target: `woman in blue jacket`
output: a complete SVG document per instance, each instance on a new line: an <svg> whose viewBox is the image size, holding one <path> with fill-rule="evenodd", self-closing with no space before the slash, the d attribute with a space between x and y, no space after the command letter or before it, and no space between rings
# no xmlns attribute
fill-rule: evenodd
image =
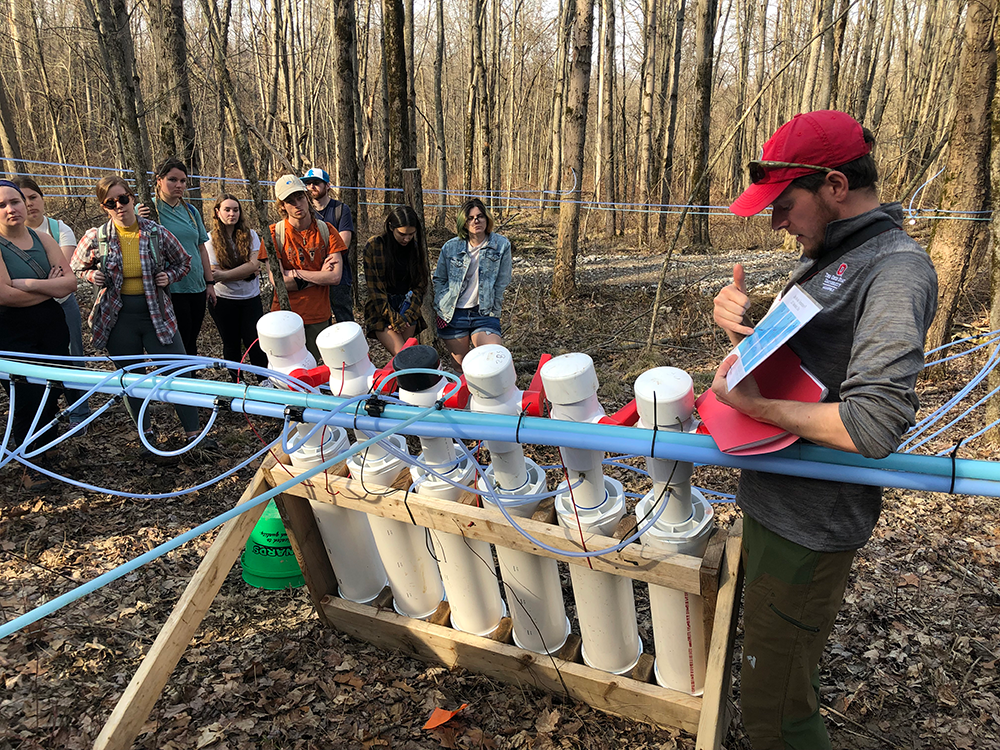
<svg viewBox="0 0 1000 750"><path fill-rule="evenodd" d="M437 316L438 335L444 342L459 367L465 355L475 346L502 343L499 319L504 292L511 280L512 270L511 244L505 237L493 231L494 225L493 217L479 198L473 198L462 206L456 220L458 236L445 243L441 250L433 276L435 312Z"/></svg>

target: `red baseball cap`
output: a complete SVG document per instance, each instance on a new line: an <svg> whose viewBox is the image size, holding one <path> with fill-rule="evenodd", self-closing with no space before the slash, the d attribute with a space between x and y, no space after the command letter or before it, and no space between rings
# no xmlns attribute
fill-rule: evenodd
<svg viewBox="0 0 1000 750"><path fill-rule="evenodd" d="M865 141L862 127L855 119L843 112L832 110L822 110L797 115L779 128L763 147L761 160L836 168L870 153L871 145ZM768 168L764 179L748 187L730 206L730 211L739 216L748 217L755 215L771 204L794 179L817 171L806 167Z"/></svg>

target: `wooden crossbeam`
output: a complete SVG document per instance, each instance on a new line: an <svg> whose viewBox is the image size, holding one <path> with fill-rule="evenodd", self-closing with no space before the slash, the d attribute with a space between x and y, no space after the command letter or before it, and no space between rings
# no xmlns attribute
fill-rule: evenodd
<svg viewBox="0 0 1000 750"><path fill-rule="evenodd" d="M626 577L691 593L702 594L702 558L668 553L635 543L615 553L589 558L568 558L535 545L516 530L495 510L473 507L464 503L437 499L398 489L391 489L328 473L296 485L284 494L314 501L323 502L424 527L542 556L549 557ZM529 519L518 519L518 524L538 540L558 550L575 552L583 549L577 532ZM618 540L595 534L584 536L588 551L613 547ZM286 470L294 476L303 471L289 466L275 473L274 480L282 478Z"/></svg>
<svg viewBox="0 0 1000 750"><path fill-rule="evenodd" d="M262 503L224 524L143 661L119 700L94 744L94 750L124 750L131 747L165 685L199 626L264 510L266 503ZM242 504L270 489L264 473L258 471L237 504Z"/></svg>

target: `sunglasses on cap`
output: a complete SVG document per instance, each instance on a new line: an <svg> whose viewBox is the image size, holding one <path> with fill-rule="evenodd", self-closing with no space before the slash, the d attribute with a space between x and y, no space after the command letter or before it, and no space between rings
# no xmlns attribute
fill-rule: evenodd
<svg viewBox="0 0 1000 750"><path fill-rule="evenodd" d="M130 204L132 200L132 196L126 193L116 198L110 198L102 202L101 205L109 211L114 210L118 206L124 207Z"/></svg>
<svg viewBox="0 0 1000 750"><path fill-rule="evenodd" d="M775 161L754 160L749 162L748 166L751 183L756 185L767 181L769 172L777 169L791 169L796 168L813 170L824 173L830 173L836 171L835 169L823 166Z"/></svg>

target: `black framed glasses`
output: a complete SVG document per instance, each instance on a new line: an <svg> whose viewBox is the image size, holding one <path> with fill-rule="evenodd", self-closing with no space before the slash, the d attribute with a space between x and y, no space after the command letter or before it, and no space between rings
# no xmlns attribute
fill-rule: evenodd
<svg viewBox="0 0 1000 750"><path fill-rule="evenodd" d="M472 223L480 221L486 222L486 216L482 214L477 215L468 216L468 223Z"/></svg>
<svg viewBox="0 0 1000 750"><path fill-rule="evenodd" d="M132 200L132 196L129 194L124 194L115 198L110 198L104 201L101 205L108 210L115 210L115 208L119 206L124 207L130 204Z"/></svg>
<svg viewBox="0 0 1000 750"><path fill-rule="evenodd" d="M837 170L829 167L807 164L776 161L756 160L749 162L748 166L751 184L758 184L766 182L770 171L777 169L787 169L796 168L807 169L824 173L830 173Z"/></svg>

